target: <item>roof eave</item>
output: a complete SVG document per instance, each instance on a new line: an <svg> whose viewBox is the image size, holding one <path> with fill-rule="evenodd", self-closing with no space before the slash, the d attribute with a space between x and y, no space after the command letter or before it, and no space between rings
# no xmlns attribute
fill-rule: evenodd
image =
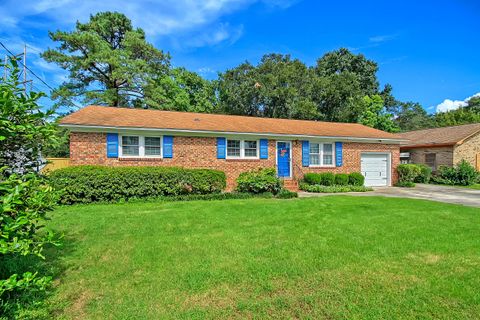
<svg viewBox="0 0 480 320"><path fill-rule="evenodd" d="M113 132L118 131L159 131L172 133L176 133L184 135L191 134L198 134L207 136L212 135L218 135L220 134L232 136L253 136L279 138L304 139L328 139L355 142L363 142L397 144L408 141L404 139L385 138L379 137L380 138L344 136L328 136L293 134L266 133L246 132L232 132L224 131L202 130L175 129L167 128L156 128L134 127L101 126L85 125L64 123L60 123L59 126L67 128L77 132L82 130L95 131L109 131Z"/></svg>

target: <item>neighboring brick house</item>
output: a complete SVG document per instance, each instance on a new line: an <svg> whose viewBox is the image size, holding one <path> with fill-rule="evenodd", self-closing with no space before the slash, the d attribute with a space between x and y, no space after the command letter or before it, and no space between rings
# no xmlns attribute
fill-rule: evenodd
<svg viewBox="0 0 480 320"><path fill-rule="evenodd" d="M437 170L441 166L452 166L464 159L474 166L478 170L480 170L480 123L471 124L456 126L412 131L399 134L397 135L403 138L409 140L409 142L404 142L401 147L401 153L402 161L429 165L433 170Z"/></svg>
<svg viewBox="0 0 480 320"><path fill-rule="evenodd" d="M233 190L236 179L241 172L259 168L274 167L290 188L296 188L296 182L307 172L362 172L366 177L366 185L392 185L397 179L396 168L399 162L399 147L402 140L395 135L358 124L336 123L223 115L122 108L89 106L63 118L60 125L70 129L70 161L72 165L143 166L178 166L190 168L210 168L224 171L227 176L227 189Z"/></svg>

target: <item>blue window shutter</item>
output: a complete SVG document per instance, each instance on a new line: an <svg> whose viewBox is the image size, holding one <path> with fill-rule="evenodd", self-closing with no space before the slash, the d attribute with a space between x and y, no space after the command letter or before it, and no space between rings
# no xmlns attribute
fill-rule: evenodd
<svg viewBox="0 0 480 320"><path fill-rule="evenodd" d="M119 138L117 133L107 133L107 157L110 158L118 158L118 148Z"/></svg>
<svg viewBox="0 0 480 320"><path fill-rule="evenodd" d="M222 137L217 137L217 158L220 159L225 159L226 157L226 138Z"/></svg>
<svg viewBox="0 0 480 320"><path fill-rule="evenodd" d="M343 143L341 142L335 142L335 159L336 165L337 167L341 167L343 164Z"/></svg>
<svg viewBox="0 0 480 320"><path fill-rule="evenodd" d="M266 139L260 139L260 159L268 159L268 140Z"/></svg>
<svg viewBox="0 0 480 320"><path fill-rule="evenodd" d="M163 158L173 158L173 136L163 136Z"/></svg>
<svg viewBox="0 0 480 320"><path fill-rule="evenodd" d="M309 141L302 141L302 166L307 167L309 166L309 160L310 154Z"/></svg>

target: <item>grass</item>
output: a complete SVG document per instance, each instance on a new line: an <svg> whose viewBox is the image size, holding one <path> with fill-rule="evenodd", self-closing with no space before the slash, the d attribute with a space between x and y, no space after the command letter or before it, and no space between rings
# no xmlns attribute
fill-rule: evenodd
<svg viewBox="0 0 480 320"><path fill-rule="evenodd" d="M53 213L50 227L65 234L64 247L48 252L49 258L55 257L56 282L45 304L50 318L121 319L289 318L332 319L479 319L480 307L480 209L409 199L337 196L331 197L285 200L265 199L177 202L160 202L62 207Z"/></svg>
<svg viewBox="0 0 480 320"><path fill-rule="evenodd" d="M478 190L480 190L480 184L473 184L475 185L466 186L466 188Z"/></svg>

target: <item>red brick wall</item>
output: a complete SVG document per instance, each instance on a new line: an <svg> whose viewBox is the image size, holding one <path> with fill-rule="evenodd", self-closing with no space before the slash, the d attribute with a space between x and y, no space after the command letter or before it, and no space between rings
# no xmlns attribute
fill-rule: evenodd
<svg viewBox="0 0 480 320"><path fill-rule="evenodd" d="M222 170L227 174L227 189L233 189L235 185L235 180L241 172L264 167L275 167L276 155L276 149L275 140L269 140L269 159L249 159L233 160L217 159L216 138L212 137L188 137L174 136L173 158L169 159L148 158L120 159L106 157L106 133L98 133L72 132L70 136L70 164L75 165L87 165L128 166L177 166L191 168L206 168ZM385 152L392 152L392 182L396 181L396 167L399 162L399 147L395 145L348 143L343 143L343 166L336 168L303 168L301 162L301 141L292 141L292 169L294 178L299 179L305 172L324 172L328 171L349 173L355 171L360 171L360 153L368 151Z"/></svg>

